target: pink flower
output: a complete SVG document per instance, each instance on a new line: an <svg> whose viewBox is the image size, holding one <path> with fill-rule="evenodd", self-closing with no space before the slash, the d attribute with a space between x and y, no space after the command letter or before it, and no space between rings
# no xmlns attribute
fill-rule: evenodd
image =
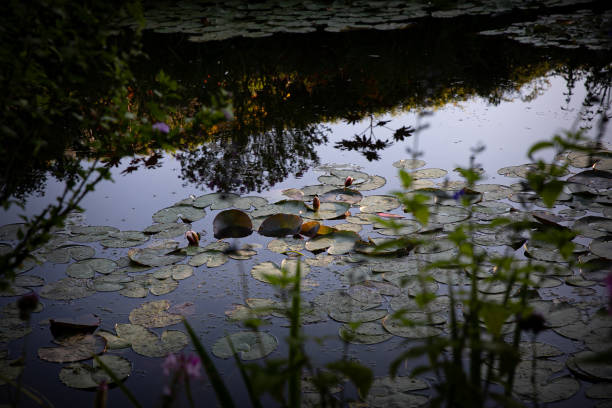
<svg viewBox="0 0 612 408"><path fill-rule="evenodd" d="M182 365L182 354L179 358L175 353L170 353L166 358L162 364L164 375L168 376L175 372L179 371Z"/></svg>
<svg viewBox="0 0 612 408"><path fill-rule="evenodd" d="M187 376L193 379L201 379L201 371L202 365L199 357L193 354L190 354L185 363L185 371Z"/></svg>

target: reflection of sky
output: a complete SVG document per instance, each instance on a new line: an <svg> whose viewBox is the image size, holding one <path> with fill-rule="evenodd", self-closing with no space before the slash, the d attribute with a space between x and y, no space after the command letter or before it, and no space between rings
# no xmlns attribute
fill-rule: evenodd
<svg viewBox="0 0 612 408"><path fill-rule="evenodd" d="M421 123L430 125L418 135L418 149L424 152L422 159L427 162L426 167L438 167L449 171L449 179L458 179L452 169L459 165L467 166L471 148L479 144L486 144L486 150L478 156L477 162L483 166L489 178L483 182L507 184L516 181L496 174L498 168L529 162L525 154L528 147L536 141L549 138L556 132L572 127L584 97L585 91L580 82L577 86L568 110L564 103L565 81L559 77L553 77L543 93L530 102L523 102L519 99L494 106L481 99L472 100L437 110L433 115L424 117ZM188 185L183 187L179 165L172 157L165 157L162 168L147 170L142 169L126 176L119 173L126 165L113 170L114 183L101 183L95 192L86 197L82 204L86 210L86 221L92 225L113 225L123 229L142 229L151 224L151 214L192 194L197 195L204 193ZM341 123L330 124L331 132L329 145L319 147L318 152L322 163L352 163L363 167L366 172L384 176L388 181L386 186L375 192L379 194L399 188L395 167L390 166L394 161L409 157L405 147L414 147L414 136L381 152L381 161L368 162L360 153L341 151L332 147L335 142L363 131L370 122L365 120L352 126ZM317 172L309 171L299 181L291 178L276 185L273 190L262 194L272 201L283 198L280 193L281 189L316 184ZM45 197L33 199L28 203L28 213L32 214L40 210L47 200L52 199L60 192L62 187L56 183L50 183ZM407 113L392 117L377 118L393 120L386 125L393 129L403 126L416 126L416 113ZM18 213L14 206L8 213L3 215L2 223L16 222ZM392 132L383 128L377 128L374 134L383 139L392 138ZM607 142L612 142L612 129L608 128L606 138Z"/></svg>

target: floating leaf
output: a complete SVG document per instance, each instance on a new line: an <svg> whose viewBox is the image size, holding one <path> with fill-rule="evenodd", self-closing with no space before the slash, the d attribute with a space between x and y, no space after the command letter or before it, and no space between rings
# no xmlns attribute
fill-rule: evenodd
<svg viewBox="0 0 612 408"><path fill-rule="evenodd" d="M206 214L202 209L189 206L179 205L181 206L173 206L157 211L152 217L154 222L159 223L172 223L181 220L186 223L191 223L202 219Z"/></svg>
<svg viewBox="0 0 612 408"><path fill-rule="evenodd" d="M113 384L114 382L98 364L95 360L92 366L82 363L74 363L62 368L59 374L60 380L69 387L80 389L85 389L96 388L103 381L108 384ZM99 357L102 362L110 369L119 380L123 380L131 374L132 367L130 361L120 356L107 354Z"/></svg>
<svg viewBox="0 0 612 408"><path fill-rule="evenodd" d="M230 345L230 340L234 349L242 360L253 360L262 358L273 352L278 346L278 341L274 336L264 332L258 331L259 332L245 331L231 334L218 340L212 347L212 353L219 358L230 358L233 354Z"/></svg>
<svg viewBox="0 0 612 408"><path fill-rule="evenodd" d="M206 264L207 267L211 268L220 266L224 264L228 261L228 257L225 253L218 251L214 251L206 251L194 256L189 260L188 264L195 267L200 266Z"/></svg>
<svg viewBox="0 0 612 408"><path fill-rule="evenodd" d="M403 323L401 320L394 318L390 315L386 317L382 321L383 327L392 334L400 337L418 339L436 336L441 334L442 330L436 327L422 325L426 318L423 312L420 317L420 325L414 325L410 326ZM415 312L413 315L417 315Z"/></svg>
<svg viewBox="0 0 612 408"><path fill-rule="evenodd" d="M301 251L305 246L305 242L303 239L299 239L287 237L273 240L268 244L267 248L271 251L279 253L285 253L289 251ZM302 224L302 229L303 231L303 226L308 223Z"/></svg>
<svg viewBox="0 0 612 408"><path fill-rule="evenodd" d="M417 170L408 174L414 179L433 179L442 177L446 175L447 171L442 169L433 168L427 169Z"/></svg>
<svg viewBox="0 0 612 408"><path fill-rule="evenodd" d="M150 238L148 236L139 231L121 231L119 232L113 232L108 234L108 237L100 241L100 244L105 247L116 248L125 248L132 247L140 245L148 240Z"/></svg>
<svg viewBox="0 0 612 408"><path fill-rule="evenodd" d="M95 354L99 354L105 351L106 345L106 339L96 335L87 334L85 335L77 335L63 338L59 343L60 347L43 347L38 350L38 356L43 360L60 363L71 362L75 362L90 359Z"/></svg>
<svg viewBox="0 0 612 408"><path fill-rule="evenodd" d="M40 292L40 297L57 300L70 300L82 298L89 296L96 292L87 286L87 280L70 278L65 278L58 281L45 285Z"/></svg>
<svg viewBox="0 0 612 408"><path fill-rule="evenodd" d="M259 233L264 236L273 237L283 237L287 235L294 235L300 232L300 229L303 221L301 217L291 214L281 214L283 213L273 215L265 219L259 228Z"/></svg>
<svg viewBox="0 0 612 408"><path fill-rule="evenodd" d="M347 323L352 322L369 322L378 320L386 316L388 313L386 309L371 309L367 310L350 311L348 312L345 311L331 310L328 315L334 320L341 322Z"/></svg>
<svg viewBox="0 0 612 408"><path fill-rule="evenodd" d="M332 190L320 195L320 202L345 202L351 204L356 204L360 202L363 198L362 194L358 191L344 188L346 189L336 189Z"/></svg>
<svg viewBox="0 0 612 408"><path fill-rule="evenodd" d="M74 242L78 242L82 243L87 242L95 242L107 238L110 233L119 232L119 229L109 226L74 226L70 228L71 233L70 240Z"/></svg>
<svg viewBox="0 0 612 408"><path fill-rule="evenodd" d="M136 248L128 250L128 255L131 261L141 265L154 267L170 265L181 261L186 257L183 255L174 253L170 254L166 249Z"/></svg>
<svg viewBox="0 0 612 408"><path fill-rule="evenodd" d="M400 203L398 199L392 196L376 195L372 195L363 198L360 203L360 211L363 213L370 213L385 212L390 211L399 207Z"/></svg>
<svg viewBox="0 0 612 408"><path fill-rule="evenodd" d="M419 168L425 166L426 162L422 160L416 159L404 159L397 161L392 164L394 167L402 169L408 169L410 170Z"/></svg>
<svg viewBox="0 0 612 408"><path fill-rule="evenodd" d="M56 263L68 263L71 258L77 260L77 261L87 259L93 257L95 254L95 250L89 246L77 245L68 245L59 247L51 252L45 253L45 257L49 262Z"/></svg>
<svg viewBox="0 0 612 408"><path fill-rule="evenodd" d="M360 236L354 232L348 231L337 231L333 233L316 237L307 241L305 246L308 251L315 252L327 249L328 254L337 255L344 254L351 251L355 246L356 242L360 240Z"/></svg>
<svg viewBox="0 0 612 408"><path fill-rule="evenodd" d="M171 330L162 331L161 338L151 331L140 325L134 324L116 324L115 329L119 338L130 343L132 348L136 353L149 357L163 357L171 353L175 353L180 351L189 343L187 335L181 331Z"/></svg>
<svg viewBox="0 0 612 408"><path fill-rule="evenodd" d="M388 340L394 336L387 332L380 323L367 322L360 325L357 329L353 330L350 325L346 324L340 327L338 332L340 337L345 341L354 344L377 344Z"/></svg>
<svg viewBox="0 0 612 408"><path fill-rule="evenodd" d="M327 203L322 203L317 211L314 211L310 209L302 215L306 218L317 220L336 219L345 217L350 207L350 204L343 202L325 202Z"/></svg>
<svg viewBox="0 0 612 408"><path fill-rule="evenodd" d="M605 259L612 260L612 235L608 235L603 237L597 238L592 241L589 247L593 254Z"/></svg>
<svg viewBox="0 0 612 408"><path fill-rule="evenodd" d="M247 214L239 210L228 210L218 213L213 222L214 237L218 239L229 238L240 238L245 237L251 234L253 226L251 220Z"/></svg>
<svg viewBox="0 0 612 408"><path fill-rule="evenodd" d="M173 314L166 312L170 307L170 302L167 300L162 300L145 303L138 308L131 311L129 315L129 319L132 324L139 325L149 328L159 327L163 327L175 324L181 322L182 318L181 315Z"/></svg>
<svg viewBox="0 0 612 408"><path fill-rule="evenodd" d="M287 278L291 279L295 277L297 270L298 260L285 258L282 262L280 268L272 262L265 262L255 265L251 270L251 275L256 279L262 282L271 283L269 278L277 278L283 276L282 270L285 270ZM308 265L301 263L300 266L300 274L303 279L310 271Z"/></svg>
<svg viewBox="0 0 612 408"><path fill-rule="evenodd" d="M76 262L68 266L66 273L69 276L75 278L84 279L93 278L98 273L105 274L109 274L117 268L117 263L111 260L102 258L93 258Z"/></svg>
<svg viewBox="0 0 612 408"><path fill-rule="evenodd" d="M154 224L146 228L142 233L153 235L157 238L172 238L183 235L192 228L190 224L171 222L167 222L165 223Z"/></svg>

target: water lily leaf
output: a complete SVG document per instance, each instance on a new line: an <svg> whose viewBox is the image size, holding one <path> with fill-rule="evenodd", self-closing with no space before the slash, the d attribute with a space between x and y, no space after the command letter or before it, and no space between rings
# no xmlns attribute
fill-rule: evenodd
<svg viewBox="0 0 612 408"><path fill-rule="evenodd" d="M304 214L308 211L307 207L302 201L294 200L283 200L275 203L264 206L259 208L255 210L250 213L251 217L255 218L268 216L276 214L291 214L300 216Z"/></svg>
<svg viewBox="0 0 612 408"><path fill-rule="evenodd" d="M597 353L590 351L582 351L574 355L574 361L578 368L590 376L600 381L602 380L611 381L612 379L612 367L608 364L603 364L597 356Z"/></svg>
<svg viewBox="0 0 612 408"><path fill-rule="evenodd" d="M300 229L303 221L301 217L293 214L284 214L280 213L271 216L265 219L259 228L259 233L264 236L273 237L283 237L287 235L294 235L300 232Z"/></svg>
<svg viewBox="0 0 612 408"><path fill-rule="evenodd" d="M369 397L384 396L400 393L407 393L413 391L423 390L430 387L422 380L407 376L398 376L394 377L386 376L384 377L379 377L374 380L368 394Z"/></svg>
<svg viewBox="0 0 612 408"><path fill-rule="evenodd" d="M212 353L219 358L230 358L233 354L230 345L230 341L236 351L241 359L249 361L265 357L274 351L278 346L278 340L273 335L263 332L244 331L231 334L218 340L212 347Z"/></svg>
<svg viewBox="0 0 612 408"><path fill-rule="evenodd" d="M361 225L366 225L371 224L375 222L375 218L373 214L362 213L358 213L353 216L350 216L346 218L347 222L356 224Z"/></svg>
<svg viewBox="0 0 612 408"><path fill-rule="evenodd" d="M368 213L387 212L395 209L399 207L400 203L398 199L392 196L376 195L367 196L362 199L360 203L360 211L363 213Z"/></svg>
<svg viewBox="0 0 612 408"><path fill-rule="evenodd" d="M601 170L587 170L572 176L567 179L568 182L581 184L585 185L590 188L597 190L608 190L612 188L612 172L605 171Z"/></svg>
<svg viewBox="0 0 612 408"><path fill-rule="evenodd" d="M448 172L445 170L436 168L427 169L417 170L408 174L414 179L432 179L439 178L445 176Z"/></svg>
<svg viewBox="0 0 612 408"><path fill-rule="evenodd" d="M240 238L245 237L251 234L253 226L251 220L247 214L239 210L226 210L218 213L213 222L214 237L218 239L229 238Z"/></svg>
<svg viewBox="0 0 612 408"><path fill-rule="evenodd" d="M367 322L360 325L357 329L353 330L349 325L345 324L339 328L339 336L346 342L354 344L376 344L381 343L393 337L393 335L387 332L379 322Z"/></svg>
<svg viewBox="0 0 612 408"><path fill-rule="evenodd" d="M98 273L105 274L109 274L117 268L117 263L111 260L102 258L93 258L76 262L68 266L66 270L67 275L74 278L85 279L93 278Z"/></svg>
<svg viewBox="0 0 612 408"><path fill-rule="evenodd" d="M540 403L548 403L568 399L578 392L580 388L580 383L576 380L570 377L560 377L554 379L547 383L543 384L538 384L535 390L531 381L528 381L527 379L516 381L515 386L515 393L526 397L533 398L535 391L535 396Z"/></svg>
<svg viewBox="0 0 612 408"><path fill-rule="evenodd" d="M269 279L275 277L277 278L283 276L282 270L285 270L287 274L286 276L291 279L295 277L297 270L298 260L286 258L282 262L280 268L272 262L265 262L255 265L251 270L251 275L256 279L262 282L271 283ZM309 265L302 263L300 265L300 272L301 278L304 278L310 271Z"/></svg>
<svg viewBox="0 0 612 408"><path fill-rule="evenodd" d="M442 334L443 331L440 328L432 326L420 325L409 326L403 323L401 320L388 315L382 321L383 327L390 333L397 336L406 338L419 339L436 336ZM426 317L425 312L421 314L417 314L421 317L420 324L424 322ZM415 312L413 317L417 315Z"/></svg>
<svg viewBox="0 0 612 408"><path fill-rule="evenodd" d="M534 311L545 317L547 327L553 328L570 325L580 320L580 311L575 307L566 302L556 303L549 301L545 301L535 301L529 302L529 306L533 307Z"/></svg>
<svg viewBox="0 0 612 408"><path fill-rule="evenodd" d="M612 235L612 220L604 217L588 216L579 219L575 221L572 228L576 231L581 235L590 238L598 238L603 237L607 235Z"/></svg>
<svg viewBox="0 0 612 408"><path fill-rule="evenodd" d="M175 290L178 286L178 282L173 279L170 278L162 280L158 280L150 285L149 289L152 294L156 296L160 296L171 292Z"/></svg>
<svg viewBox="0 0 612 408"><path fill-rule="evenodd" d="M494 201L507 198L512 194L513 190L507 186L495 184L481 184L479 185L475 185L472 189L483 194L482 201Z"/></svg>
<svg viewBox="0 0 612 408"><path fill-rule="evenodd" d="M350 207L350 204L343 202L326 202L321 204L319 209L315 211L309 208L307 212L303 214L304 217L315 220L321 220L342 218L345 217Z"/></svg>
<svg viewBox="0 0 612 408"><path fill-rule="evenodd" d="M82 363L74 363L62 368L59 374L60 380L69 387L80 389L85 389L96 388L103 381L110 385L114 382L98 364L94 361L93 366ZM116 355L106 354L99 357L102 362L110 369L119 380L123 380L131 374L132 367L130 362L126 359Z"/></svg>
<svg viewBox="0 0 612 408"><path fill-rule="evenodd" d="M372 175L367 181L354 185L353 188L360 191L369 191L378 189L382 187L386 184L386 179L380 176L376 175Z"/></svg>
<svg viewBox="0 0 612 408"><path fill-rule="evenodd" d="M356 242L360 240L360 236L354 232L348 231L337 231L330 234L318 236L306 242L305 246L308 251L315 252L327 249L328 254L333 255L338 255L350 252L355 246Z"/></svg>
<svg viewBox="0 0 612 408"><path fill-rule="evenodd" d="M322 253L317 255L313 258L306 258L305 261L309 266L317 267L321 267L330 265L335 259L335 257L324 253Z"/></svg>
<svg viewBox="0 0 612 408"><path fill-rule="evenodd" d="M589 398L605 398L612 399L612 387L610 387L610 383L597 383L593 384L585 390L585 395Z"/></svg>
<svg viewBox="0 0 612 408"><path fill-rule="evenodd" d="M220 266L224 264L228 261L227 255L222 252L216 251L206 251L191 258L188 263L191 265L196 267L201 265L206 264L207 267L211 268Z"/></svg>
<svg viewBox="0 0 612 408"><path fill-rule="evenodd" d="M8 343L8 342L25 336L32 331L31 327L27 327L24 321L22 320L17 315L13 317L9 317L3 316L0 319L0 343Z"/></svg>
<svg viewBox="0 0 612 408"><path fill-rule="evenodd" d="M139 283L127 283L120 291L120 295L131 298L143 298L147 296L149 292L149 288L144 286Z"/></svg>
<svg viewBox="0 0 612 408"><path fill-rule="evenodd" d="M44 254L45 258L50 262L57 264L60 263L68 263L71 258L77 260L77 261L87 259L93 257L95 254L95 250L89 246L77 245L68 245L66 246L62 246L56 249L51 252Z"/></svg>
<svg viewBox="0 0 612 408"><path fill-rule="evenodd" d="M175 253L169 254L167 250L163 249L139 248L133 248L128 251L128 255L131 261L141 265L154 267L159 266L164 266L173 264L182 261L185 257L184 255Z"/></svg>
<svg viewBox="0 0 612 408"><path fill-rule="evenodd" d="M106 340L100 336L88 334L81 334L63 338L63 339L57 342L61 345L58 347L43 347L38 350L38 355L42 360L61 363L70 362L75 362L90 359L95 354L99 354L105 351L106 347Z"/></svg>
<svg viewBox="0 0 612 408"><path fill-rule="evenodd" d="M114 227L108 226L74 226L70 228L71 235L70 237L70 241L82 243L87 242L95 242L107 238L110 233L114 233L119 232L119 229Z"/></svg>
<svg viewBox="0 0 612 408"><path fill-rule="evenodd" d="M153 214L152 218L155 223L173 223L179 220L181 220L186 223L191 223L202 219L206 214L204 210L200 208L196 208L192 206L178 205L180 206L173 206L160 210Z"/></svg>
<svg viewBox="0 0 612 408"><path fill-rule="evenodd" d="M108 237L100 241L100 244L105 247L116 248L126 248L135 246L140 245L148 240L150 238L148 236L139 231L121 231L119 232L115 232L109 233Z"/></svg>
<svg viewBox="0 0 612 408"><path fill-rule="evenodd" d="M322 203L327 202L345 202L351 204L357 204L362 200L363 196L359 191L348 189L335 189L320 195L320 200Z"/></svg>
<svg viewBox="0 0 612 408"><path fill-rule="evenodd" d="M131 345L130 341L121 338L107 331L101 330L96 333L99 337L103 337L106 341L108 351L109 350L121 349L130 347Z"/></svg>
<svg viewBox="0 0 612 408"><path fill-rule="evenodd" d="M426 162L422 160L416 159L403 159L393 163L392 165L397 168L410 170L419 168L425 166Z"/></svg>
<svg viewBox="0 0 612 408"><path fill-rule="evenodd" d="M289 188L291 189L286 189L281 192L284 195L293 200L298 200L303 201L304 197L304 192L301 190L293 188Z"/></svg>
<svg viewBox="0 0 612 408"><path fill-rule="evenodd" d="M608 235L603 237L597 238L592 241L589 247L592 253L604 259L612 260L612 235Z"/></svg>
<svg viewBox="0 0 612 408"><path fill-rule="evenodd" d="M152 225L143 230L143 233L150 235L154 235L154 237L159 238L172 238L183 235L192 228L190 224L171 222L167 222Z"/></svg>
<svg viewBox="0 0 612 408"><path fill-rule="evenodd" d="M447 296L438 296L423 307L418 304L414 298L407 296L396 296L389 302L392 309L397 311L401 310L422 312L435 313L447 311L450 306L450 298Z"/></svg>
<svg viewBox="0 0 612 408"><path fill-rule="evenodd" d="M356 233L358 233L362 230L362 226L359 224L347 223L343 223L341 224L337 224L332 227L322 228L323 233L331 233L335 231L348 231ZM325 227L327 226L322 226Z"/></svg>
<svg viewBox="0 0 612 408"><path fill-rule="evenodd" d="M437 205L435 206L430 206L429 209L430 217L429 219L431 223L445 224L458 222L466 219L470 217L470 212L465 208L447 205Z"/></svg>
<svg viewBox="0 0 612 408"><path fill-rule="evenodd" d="M152 275L158 279L166 279L171 277L176 280L182 280L188 278L192 276L194 272L193 267L183 264L168 266L159 269Z"/></svg>
<svg viewBox="0 0 612 408"><path fill-rule="evenodd" d="M345 323L354 322L369 322L378 320L386 316L388 313L386 309L371 309L369 310L347 311L331 310L328 315L334 320Z"/></svg>
<svg viewBox="0 0 612 408"><path fill-rule="evenodd" d="M186 334L180 331L172 330L167 330L162 333L161 338L143 326L135 324L116 324L115 329L119 338L130 343L132 348L137 353L149 357L163 357L170 353L175 353L183 349L188 343L188 338Z"/></svg>
<svg viewBox="0 0 612 408"><path fill-rule="evenodd" d="M305 242L303 239L299 239L288 237L273 240L268 244L267 248L271 251L278 253L285 253L289 251L301 251L305 246ZM305 224L302 224L302 231Z"/></svg>
<svg viewBox="0 0 612 408"><path fill-rule="evenodd" d="M421 229L421 224L413 220L405 220L394 220L393 223L398 228L390 228L377 222L374 223L374 231L382 235L396 236L401 235L408 235L417 232Z"/></svg>
<svg viewBox="0 0 612 408"><path fill-rule="evenodd" d="M98 316L91 314L84 314L86 315L79 316L75 318L71 317L49 319L50 329L52 334L56 340L77 335L87 334L91 334L99 327L101 320Z"/></svg>
<svg viewBox="0 0 612 408"><path fill-rule="evenodd" d="M148 328L159 327L163 327L175 324L181 322L182 318L181 315L168 313L167 311L170 307L170 302L167 300L162 300L145 303L129 313L129 319L132 324L140 325Z"/></svg>
<svg viewBox="0 0 612 408"><path fill-rule="evenodd" d="M87 286L88 281L84 279L65 278L58 281L45 285L39 293L41 297L56 300L70 300L82 298L89 296L96 292Z"/></svg>

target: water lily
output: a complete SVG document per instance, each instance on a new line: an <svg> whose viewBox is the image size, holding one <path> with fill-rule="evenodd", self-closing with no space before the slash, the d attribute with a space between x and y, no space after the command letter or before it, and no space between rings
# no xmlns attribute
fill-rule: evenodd
<svg viewBox="0 0 612 408"><path fill-rule="evenodd" d="M353 183L354 179L353 177L349 176L347 176L344 183L345 188L349 186Z"/></svg>
<svg viewBox="0 0 612 408"><path fill-rule="evenodd" d="M200 234L192 230L188 230L190 231L185 232L185 236L188 241L190 246L199 246Z"/></svg>
<svg viewBox="0 0 612 408"><path fill-rule="evenodd" d="M320 200L317 194L316 196L316 193L313 199L313 207L316 212L320 207Z"/></svg>
<svg viewBox="0 0 612 408"><path fill-rule="evenodd" d="M170 129L168 125L166 123L162 122L158 122L154 124L153 123L152 128L153 130L162 133L166 134L169 133Z"/></svg>
<svg viewBox="0 0 612 408"><path fill-rule="evenodd" d="M38 305L39 301L38 296L33 292L23 296L17 301L17 305L19 310L20 319L25 321L30 319L31 313L35 310Z"/></svg>

